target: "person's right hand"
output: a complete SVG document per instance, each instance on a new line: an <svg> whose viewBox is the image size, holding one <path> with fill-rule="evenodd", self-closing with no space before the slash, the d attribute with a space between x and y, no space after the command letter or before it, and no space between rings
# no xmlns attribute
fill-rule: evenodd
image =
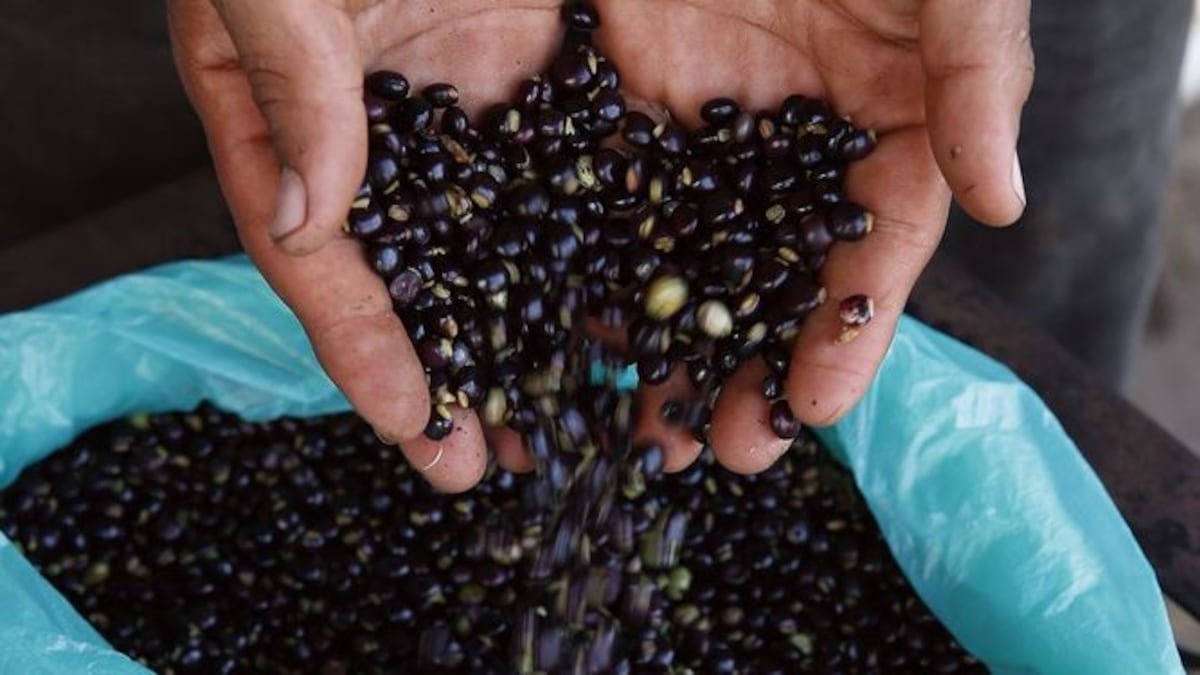
<svg viewBox="0 0 1200 675"><path fill-rule="evenodd" d="M382 284L364 263L358 243L340 236L340 227L365 169L367 132L360 88L364 73L385 68L404 72L417 87L440 80L456 84L469 111L509 97L518 80L546 69L561 40L560 2L539 0L521 2L376 0L170 0L172 34L184 83L204 122L221 182L247 252L304 325L322 364L355 407L383 436L400 441L411 462L440 490L465 490L480 478L488 460L477 417L459 410L455 433L433 443L421 435L429 410L424 374ZM836 302L825 306L808 322L799 340L787 394L804 423L830 423L851 407L873 378L912 284L934 249L944 225L950 186L966 210L987 223L1011 223L1025 206L1015 148L1020 109L1033 75L1028 39L1028 0L977 4L953 0L807 0L728 3L721 0L601 0L598 44L615 62L631 94L693 123L698 106L711 95L732 95L750 109L775 107L786 94L798 92L831 100L837 110L882 133L877 151L847 176L848 195L874 211L878 228L867 241L835 251L825 272L832 298L864 292L876 297L877 319L854 344L835 345ZM714 418L713 441L719 460L736 471L755 471L768 467L787 444L770 434L751 363L727 386ZM700 448L681 435L649 424L649 432L667 441L669 470L688 465ZM530 466L513 431L488 430L501 464L518 469Z"/></svg>
<svg viewBox="0 0 1200 675"><path fill-rule="evenodd" d="M458 492L474 485L486 469L487 453L476 415L456 410L456 430L444 441L431 441L422 435L430 410L425 376L384 285L364 261L360 244L342 236L341 226L366 169L367 132L362 89L364 73L387 68L405 72L417 87L437 81L453 82L463 93L463 106L473 113L489 102L509 98L516 83L543 70L561 43L560 3L553 0L524 0L517 8L497 8L498 3L482 0L424 2L351 0L169 0L169 15L176 62L186 89L203 122L223 192L230 205L242 244L271 285L300 319L323 367L357 410L385 438L400 442L411 463L438 489ZM494 432L493 444L504 463L519 469L527 464L514 433Z"/></svg>

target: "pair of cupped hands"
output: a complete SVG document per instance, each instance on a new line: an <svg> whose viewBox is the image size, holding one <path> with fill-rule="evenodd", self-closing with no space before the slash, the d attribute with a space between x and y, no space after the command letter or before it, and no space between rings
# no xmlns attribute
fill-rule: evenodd
<svg viewBox="0 0 1200 675"><path fill-rule="evenodd" d="M518 81L546 69L562 40L561 2L554 0L169 0L175 59L189 96L201 116L221 184L245 248L271 285L300 319L324 369L381 437L400 443L409 460L437 489L463 491L480 480L491 448L502 467L530 469L530 461L512 430L484 428L471 411L455 410L455 432L433 442L422 434L430 409L423 370L382 282L364 262L359 245L340 230L365 169L368 136L362 98L363 74L380 69L401 70L417 87L437 81L455 83L469 113L510 97ZM912 286L940 240L951 195L978 221L1000 226L1017 220L1026 203L1016 146L1020 115L1034 75L1028 28L1029 0L595 0L602 24L594 36L599 50L617 64L627 96L694 126L704 100L729 95L749 110L775 108L786 94L801 93L829 100L837 112L880 134L876 151L849 170L847 194L875 214L874 234L860 242L834 248L823 274L831 299L866 293L875 301L875 320L855 341L838 345L837 302L828 302L810 317L797 340L785 392L800 421L817 426L832 423L854 405L875 376ZM727 381L714 412L710 441L719 461L735 472L753 472L768 468L789 445L771 432L759 388L766 366L751 362ZM681 470L695 459L701 448L687 433L646 414L637 434L664 446L667 470ZM679 375L639 394L647 411L686 388L686 377Z"/></svg>

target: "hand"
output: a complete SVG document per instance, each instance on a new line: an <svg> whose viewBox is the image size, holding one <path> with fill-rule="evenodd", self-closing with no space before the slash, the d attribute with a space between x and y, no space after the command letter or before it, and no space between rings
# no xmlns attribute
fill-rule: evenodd
<svg viewBox="0 0 1200 675"><path fill-rule="evenodd" d="M384 436L401 442L410 461L439 489L456 492L474 485L487 465L483 431L474 415L460 410L456 432L440 443L421 436L429 408L423 373L382 284L362 262L358 244L340 236L340 226L365 167L366 137L360 85L364 73L383 68L401 70L418 85L447 80L457 85L469 110L508 97L517 81L545 69L562 36L557 1L529 0L511 8L480 0L421 3L397 0L293 0L282 4L243 0L170 0L171 29L179 69L190 97L203 119L224 193L230 203L243 244L270 283L300 318L323 366L362 415ZM866 0L724 3L719 0L603 0L597 3L603 23L596 42L619 65L627 92L693 123L699 103L715 95L732 95L748 107L774 107L785 94L799 92L830 99L838 111L882 134L876 152L849 172L847 191L876 214L876 232L862 243L840 246L825 269L831 298L865 292L876 299L876 319L857 341L834 345L838 322L833 302L813 316L799 338L788 394L802 421L823 424L843 414L866 389L886 349L907 295L941 235L949 196L943 173L963 206L980 220L998 224L1014 221L1025 205L1015 153L1019 113L1033 76L1027 29L1028 0L980 5L949 0L894 0L878 8ZM721 461L734 470L749 472L768 467L786 447L765 425L765 406L754 392L762 373L748 365L727 384L714 418L713 443ZM668 442L668 469L681 469L693 460L700 447L649 418L640 431ZM517 469L529 467L515 433L489 429L487 434L502 464ZM653 401L662 401L671 383L645 393Z"/></svg>
<svg viewBox="0 0 1200 675"><path fill-rule="evenodd" d="M232 209L242 244L274 289L299 317L323 367L358 411L383 437L400 442L410 462L439 490L460 492L476 483L486 469L487 453L476 416L459 410L455 433L440 443L422 436L430 406L422 367L393 308L386 288L364 262L359 243L341 236L341 227L365 170L367 137L361 85L365 73L385 68L401 70L419 86L436 81L454 82L463 92L466 106L508 98L515 83L542 70L557 50L561 37L558 1L523 1L522 9L498 10L488 0L432 2L345 0L169 0L169 14L176 61L187 92L203 120L223 192ZM493 443L503 463L519 469L527 461L515 433L493 431Z"/></svg>
<svg viewBox="0 0 1200 675"><path fill-rule="evenodd" d="M819 427L836 421L858 401L876 374L915 281L933 253L944 229L951 190L961 206L979 221L1000 226L1015 221L1026 206L1016 149L1020 112L1032 83L1033 63L1028 34L1029 0L974 3L961 0L815 0L732 2L721 0L600 0L599 48L619 66L628 93L664 105L686 123L698 123L697 108L710 97L728 94L749 109L775 108L784 96L795 91L829 100L836 111L879 133L877 150L848 171L847 194L876 215L874 232L860 243L835 246L823 271L830 301L807 319L796 345L785 393L801 421ZM757 392L767 369L755 360L726 382L714 413L711 442L719 460L731 470L750 473L767 468L790 444L775 437L768 425L768 406ZM848 345L834 342L840 328L836 300L860 293L875 299L875 320ZM700 448L653 418L642 432L673 439L667 469L678 469L690 462ZM650 392L655 405L666 399L666 393Z"/></svg>

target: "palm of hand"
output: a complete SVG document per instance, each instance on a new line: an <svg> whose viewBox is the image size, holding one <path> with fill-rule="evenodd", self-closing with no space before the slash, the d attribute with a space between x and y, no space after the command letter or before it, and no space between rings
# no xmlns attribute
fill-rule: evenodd
<svg viewBox="0 0 1200 675"><path fill-rule="evenodd" d="M206 120L219 171L247 250L305 325L323 363L359 410L373 423L399 405L424 415L423 392L372 383L364 373L380 363L381 351L422 390L419 366L394 317L383 286L359 261L356 243L336 239L303 259L283 254L267 235L280 164L274 152L290 142L277 128L298 106L356 105L362 73L384 68L402 71L418 86L444 80L457 84L469 111L508 97L519 80L545 69L561 42L560 2L540 0L502 6L483 0L419 3L406 0L346 0L335 5L314 0L303 23L265 26L239 14L256 11L232 0L219 3L220 17L205 0L177 0L172 16L178 52L195 63L180 63L185 82ZM846 183L849 195L876 213L876 231L867 240L835 250L824 272L831 299L864 292L876 300L877 321L856 342L838 346L836 303L829 303L810 318L800 337L788 385L789 399L803 421L820 424L840 415L870 383L912 284L939 239L949 195L933 157L925 127L924 72L918 46L915 0L896 0L891 8L870 7L869 0L725 3L719 0L597 0L602 26L594 39L619 68L627 95L693 125L700 103L716 95L732 96L748 108L774 108L785 95L797 92L829 99L837 111L881 133L876 152L851 170ZM785 447L768 428L765 402L755 393L764 371L749 365L729 380L715 414L713 444L721 460L735 470L752 471L767 467ZM457 432L441 444L418 438L404 449L434 483L449 489L469 487L484 467L481 432L473 417L463 416ZM275 91L288 77L272 56L233 47L254 41L240 30L291 30L326 76L343 87L314 91L307 101ZM353 107L352 131L336 139L363 144L322 169L330 191L344 196L323 206L339 223L362 171L365 142L361 107ZM640 430L668 443L668 468L683 468L700 449L693 442L651 420ZM504 464L522 464L513 434L488 432ZM350 351L333 347L353 335L373 331L383 337ZM660 400L679 383L671 382L645 395ZM321 151L298 144L292 155ZM302 249L316 249L297 236Z"/></svg>

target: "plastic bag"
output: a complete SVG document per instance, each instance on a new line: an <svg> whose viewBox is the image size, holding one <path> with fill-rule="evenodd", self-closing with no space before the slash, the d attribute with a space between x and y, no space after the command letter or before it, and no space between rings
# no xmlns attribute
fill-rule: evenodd
<svg viewBox="0 0 1200 675"><path fill-rule="evenodd" d="M111 649L89 624L72 609L66 602L0 534L0 673L16 675L62 675L73 674L106 675L130 675L150 672L131 659Z"/></svg>
<svg viewBox="0 0 1200 675"><path fill-rule="evenodd" d="M851 468L898 561L923 599L961 642L996 673L1154 674L1183 673L1153 572L1101 484L1041 400L1008 370L978 353L906 317L873 387L847 418L819 435ZM345 411L346 403L320 369L296 321L243 257L222 261L176 263L112 281L32 311L0 316L0 487L11 481L20 470L94 424L137 411L188 410L204 398L253 419ZM0 673L142 672L139 667L112 651L0 537Z"/></svg>
<svg viewBox="0 0 1200 675"><path fill-rule="evenodd" d="M223 260L174 264L111 280L67 298L29 311L0 317L0 422L0 487L9 484L22 467L65 445L89 427L135 412L186 411L206 399L250 419L263 420L287 415L306 416L347 410L349 405L322 371L296 319L243 257Z"/></svg>
<svg viewBox="0 0 1200 675"><path fill-rule="evenodd" d="M1098 478L1040 398L1005 367L974 350L906 317L873 385L856 408L834 427L818 430L818 436L851 469L898 562L922 598L964 646L997 673L1143 674L1183 672L1154 573Z"/></svg>

